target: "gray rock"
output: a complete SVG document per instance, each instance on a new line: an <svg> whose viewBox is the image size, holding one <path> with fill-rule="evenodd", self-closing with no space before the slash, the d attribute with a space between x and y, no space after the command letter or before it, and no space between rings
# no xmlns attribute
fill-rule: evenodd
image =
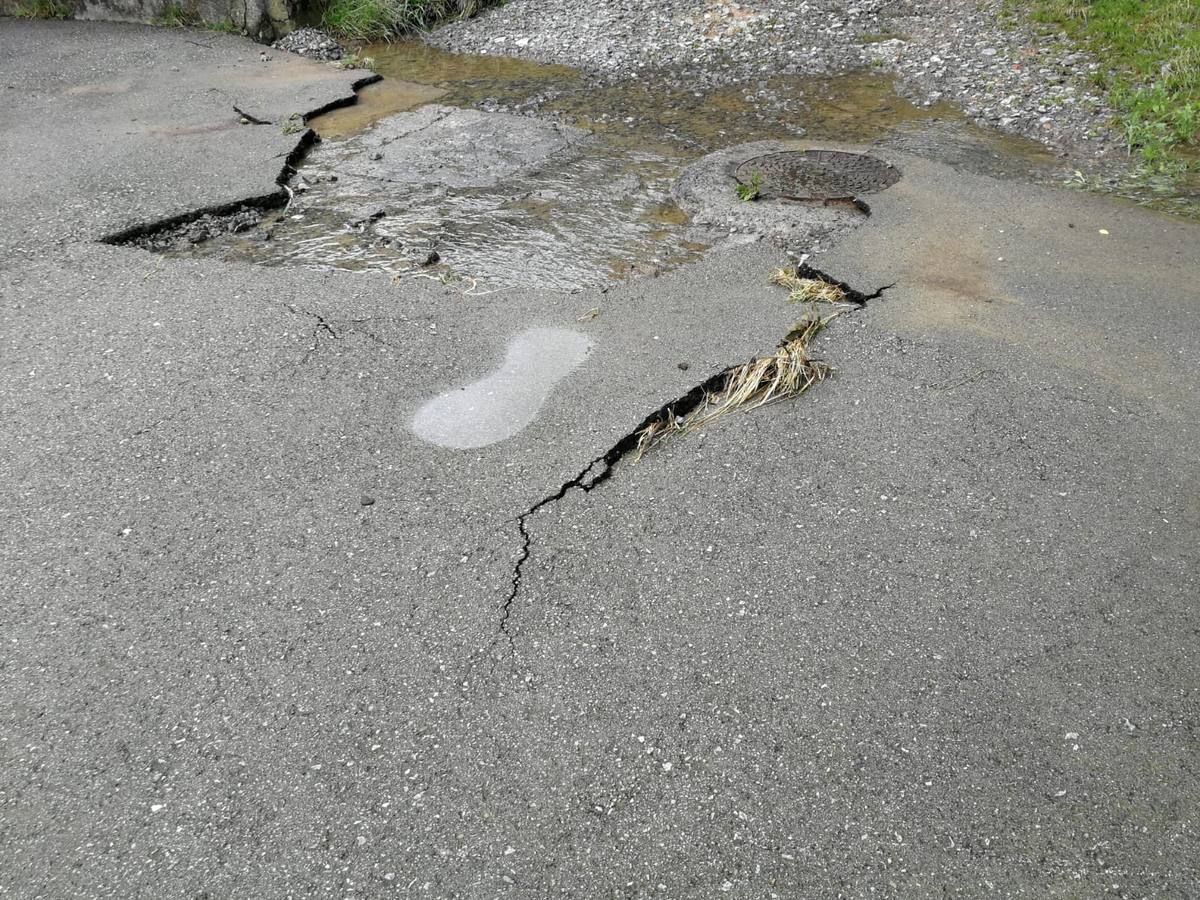
<svg viewBox="0 0 1200 900"><path fill-rule="evenodd" d="M360 210L348 223L351 228L361 229L381 219L386 215L386 211L380 206L368 206Z"/></svg>

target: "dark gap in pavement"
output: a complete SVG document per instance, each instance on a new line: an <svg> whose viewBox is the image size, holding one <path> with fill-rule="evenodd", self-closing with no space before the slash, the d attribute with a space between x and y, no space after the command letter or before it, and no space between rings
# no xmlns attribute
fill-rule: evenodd
<svg viewBox="0 0 1200 900"><path fill-rule="evenodd" d="M512 606L520 592L524 565L530 557L532 540L527 524L528 519L539 510L561 499L573 488L588 494L614 475L616 465L626 456L638 450L642 432L657 423L684 417L702 405L709 394L722 390L730 376L743 365L737 364L726 368L697 384L684 394L666 403L646 417L633 429L620 438L608 451L588 462L577 475L560 485L556 491L543 497L518 516L516 521L521 540L521 548L513 567L511 587L501 606L496 638L491 642L494 649L502 634L512 654L516 652L515 641L509 628ZM894 283L883 286L867 294L803 262L796 267L798 277L817 279L836 285L845 293L845 300L857 309L864 308L869 301L880 298ZM589 478L589 474L599 465L601 471ZM497 660L493 657L493 674Z"/></svg>
<svg viewBox="0 0 1200 900"><path fill-rule="evenodd" d="M140 246L206 216L217 218L231 217L248 210L264 212L287 207L292 195L287 183L297 172L298 167L311 149L322 138L309 127L300 136L294 148L289 152L275 181L276 189L268 193L229 202L202 207L157 220L135 224L124 229L100 237L98 242L116 246L133 244ZM383 76L373 73L353 82L350 94L333 100L303 114L300 118L305 123L328 112L356 104L358 100L358 92L364 87L382 80ZM270 121L252 116L234 105L233 110L256 125L270 125Z"/></svg>

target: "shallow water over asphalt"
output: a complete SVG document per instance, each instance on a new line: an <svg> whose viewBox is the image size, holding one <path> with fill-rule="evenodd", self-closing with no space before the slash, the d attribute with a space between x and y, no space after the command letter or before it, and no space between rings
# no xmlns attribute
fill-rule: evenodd
<svg viewBox="0 0 1200 900"><path fill-rule="evenodd" d="M750 141L796 137L892 147L993 175L1044 178L1057 170L1053 154L1032 142L980 129L949 107L919 108L898 95L888 78L860 72L831 77L778 76L727 88L701 90L649 80L596 85L574 70L504 57L458 55L410 42L365 48L385 80L362 90L357 104L319 117L309 123L325 138L306 161L295 184L298 192L286 212L269 215L259 230L219 238L181 251L263 263L383 270L397 277L430 277L461 284L472 295L501 286L539 287L570 291L643 274L655 274L694 258L722 235L693 228L671 198L671 183L685 165L708 152ZM361 159L374 157L371 141L377 122L432 102L448 106L524 114L585 128L595 136L565 154L555 154L486 186L440 184L435 172L424 185L398 184L388 178L364 177ZM363 209L383 212L363 224Z"/></svg>

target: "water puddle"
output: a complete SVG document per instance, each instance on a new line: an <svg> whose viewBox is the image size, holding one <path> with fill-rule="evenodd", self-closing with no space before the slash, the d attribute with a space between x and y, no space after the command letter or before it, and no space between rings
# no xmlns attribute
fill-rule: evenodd
<svg viewBox="0 0 1200 900"><path fill-rule="evenodd" d="M397 113L410 110L444 97L445 91L435 86L396 79L386 78L358 90L355 104L331 111L316 118L310 123L322 138L328 140L348 137L362 131L380 120Z"/></svg>
<svg viewBox="0 0 1200 900"><path fill-rule="evenodd" d="M413 417L411 427L417 436L429 443L453 449L473 449L496 443L516 434L532 422L555 386L583 362L591 346L589 339L581 333L567 329L539 328L524 331L509 341L504 359L493 373L473 383L441 393L422 406Z"/></svg>
<svg viewBox="0 0 1200 900"><path fill-rule="evenodd" d="M889 78L863 72L830 77L779 76L710 91L647 81L595 84L574 70L504 57L450 54L412 41L364 48L385 80L362 90L358 103L314 119L311 124L324 138L304 163L288 210L268 216L259 227L168 251L190 255L213 255L256 263L383 270L397 278L416 276L462 283L471 294L508 286L577 290L617 279L653 275L695 258L721 236L694 227L671 199L671 184L686 164L707 153L750 141L799 137L897 148L988 174L1041 178L1057 172L1053 156L1038 144L979 129L950 107L919 108L896 94ZM518 115L487 125L429 110L443 107ZM486 152L519 160L498 178L470 179L462 173L491 167ZM559 147L545 133L555 124L583 130ZM523 153L530 142L545 149L540 155ZM427 127L430 139L423 145L413 135Z"/></svg>

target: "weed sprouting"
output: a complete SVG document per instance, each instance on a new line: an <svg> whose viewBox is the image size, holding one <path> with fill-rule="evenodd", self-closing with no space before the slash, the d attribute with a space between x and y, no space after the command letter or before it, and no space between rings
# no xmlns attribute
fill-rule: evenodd
<svg viewBox="0 0 1200 900"><path fill-rule="evenodd" d="M70 18L74 12L73 6L59 0L30 0L18 5L15 11L15 16L19 18L43 20L57 19L62 20Z"/></svg>
<svg viewBox="0 0 1200 900"><path fill-rule="evenodd" d="M343 37L358 40L387 40L399 35L424 29L442 21L474 15L483 6L488 5L489 0L331 0L324 12L322 23L325 28Z"/></svg>
<svg viewBox="0 0 1200 900"><path fill-rule="evenodd" d="M364 69L374 71L375 67L375 58L367 56L361 56L356 53L350 53L337 60L330 63L334 68L343 70Z"/></svg>
<svg viewBox="0 0 1200 900"><path fill-rule="evenodd" d="M755 171L752 175L748 183L739 182L735 189L738 199L745 202L750 202L758 199L760 195L762 182L762 174Z"/></svg>
<svg viewBox="0 0 1200 900"><path fill-rule="evenodd" d="M172 2L168 4L163 10L161 14L153 20L153 24L164 27L187 27L197 25L200 19L198 14L193 10L186 8L181 4Z"/></svg>
<svg viewBox="0 0 1200 900"><path fill-rule="evenodd" d="M237 25L230 19L226 19L218 22L205 23L203 27L208 30L216 32L231 34L242 34L242 28Z"/></svg>

